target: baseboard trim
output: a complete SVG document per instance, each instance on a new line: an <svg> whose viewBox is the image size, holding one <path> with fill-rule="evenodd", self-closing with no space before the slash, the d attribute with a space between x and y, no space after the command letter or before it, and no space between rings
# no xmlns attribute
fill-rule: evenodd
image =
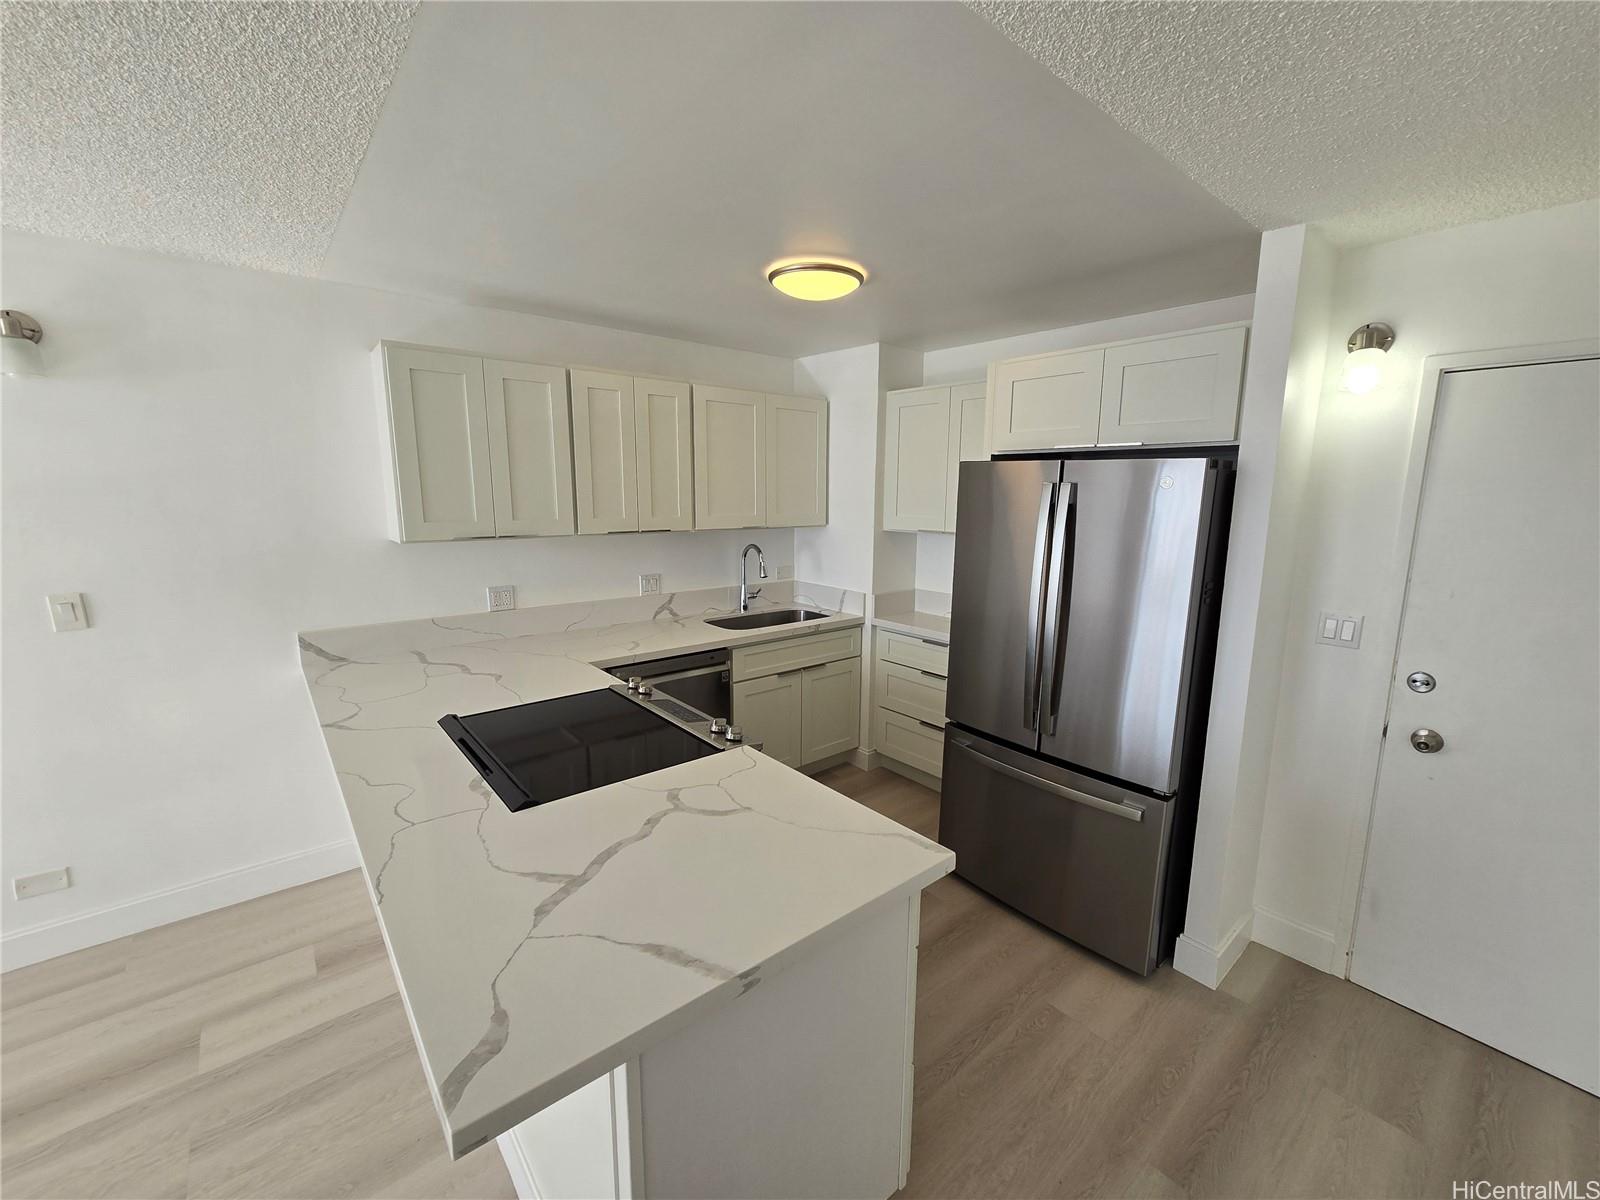
<svg viewBox="0 0 1600 1200"><path fill-rule="evenodd" d="M1186 932L1178 937L1172 966L1179 972L1214 990L1218 987L1250 943L1254 912L1247 912L1223 939L1221 947L1213 947Z"/></svg>
<svg viewBox="0 0 1600 1200"><path fill-rule="evenodd" d="M26 966L351 869L360 864L353 840L331 843L222 873L53 922L10 932L0 938L0 969L7 970Z"/></svg>
<svg viewBox="0 0 1600 1200"><path fill-rule="evenodd" d="M1304 924L1286 916L1258 906L1255 910L1252 931L1252 939L1272 949L1322 971L1342 978L1345 974L1345 955L1339 951L1334 934Z"/></svg>
<svg viewBox="0 0 1600 1200"><path fill-rule="evenodd" d="M512 1182L514 1191L519 1200L542 1200L534 1178L531 1165L521 1145L517 1140L513 1129L499 1135L496 1139L497 1144Z"/></svg>
<svg viewBox="0 0 1600 1200"><path fill-rule="evenodd" d="M875 750L856 749L850 753L850 762L860 770L869 771L880 765L879 753Z"/></svg>

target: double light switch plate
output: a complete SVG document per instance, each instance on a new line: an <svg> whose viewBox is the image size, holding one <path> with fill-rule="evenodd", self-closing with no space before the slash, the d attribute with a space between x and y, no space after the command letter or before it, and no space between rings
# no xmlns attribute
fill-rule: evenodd
<svg viewBox="0 0 1600 1200"><path fill-rule="evenodd" d="M1319 614L1316 640L1320 644L1352 649L1359 648L1364 622L1364 617L1323 612Z"/></svg>

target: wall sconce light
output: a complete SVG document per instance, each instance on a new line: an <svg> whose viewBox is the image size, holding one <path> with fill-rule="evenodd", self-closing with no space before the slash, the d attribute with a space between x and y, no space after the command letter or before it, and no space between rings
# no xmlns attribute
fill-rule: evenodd
<svg viewBox="0 0 1600 1200"><path fill-rule="evenodd" d="M0 313L0 373L9 376L35 376L44 374L44 363L38 346L43 337L42 327L34 318L18 310L2 309Z"/></svg>
<svg viewBox="0 0 1600 1200"><path fill-rule="evenodd" d="M1348 357L1343 371L1342 390L1357 395L1367 395L1379 386L1386 353L1394 342L1394 329L1385 323L1368 323L1353 331L1347 342Z"/></svg>

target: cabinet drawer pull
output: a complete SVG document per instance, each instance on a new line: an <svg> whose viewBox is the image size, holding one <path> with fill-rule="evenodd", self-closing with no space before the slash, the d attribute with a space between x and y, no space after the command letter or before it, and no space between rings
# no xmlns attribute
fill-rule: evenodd
<svg viewBox="0 0 1600 1200"><path fill-rule="evenodd" d="M943 726L928 722L920 719L916 719L918 724L942 734L944 729Z"/></svg>
<svg viewBox="0 0 1600 1200"><path fill-rule="evenodd" d="M938 673L920 669L917 669L919 674L928 677L937 679L944 682L948 677Z"/></svg>

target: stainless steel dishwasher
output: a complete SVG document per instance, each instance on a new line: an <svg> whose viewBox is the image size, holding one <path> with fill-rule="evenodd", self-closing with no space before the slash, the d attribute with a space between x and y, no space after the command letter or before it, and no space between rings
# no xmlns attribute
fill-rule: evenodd
<svg viewBox="0 0 1600 1200"><path fill-rule="evenodd" d="M610 674L625 681L632 677L638 677L658 691L679 700L711 718L731 719L730 650L719 649L612 667L608 669Z"/></svg>

